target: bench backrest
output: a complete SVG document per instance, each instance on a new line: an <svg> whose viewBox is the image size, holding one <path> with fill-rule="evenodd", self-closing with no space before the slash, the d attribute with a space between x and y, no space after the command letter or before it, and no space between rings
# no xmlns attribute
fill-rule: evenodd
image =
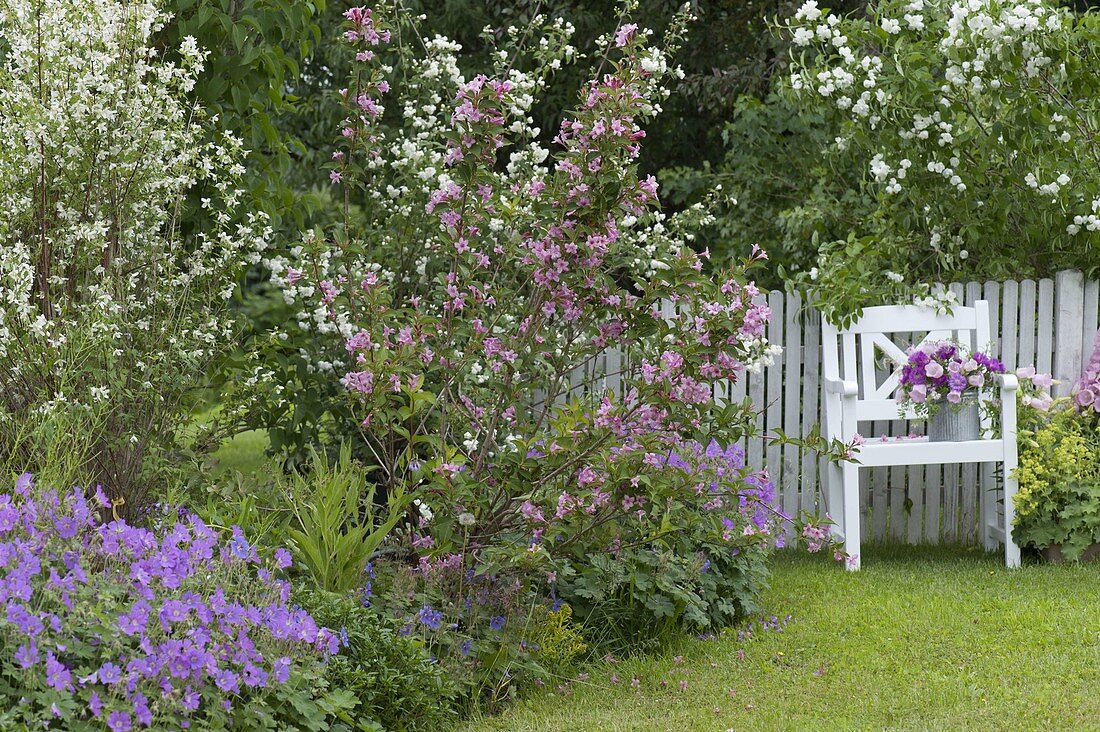
<svg viewBox="0 0 1100 732"><path fill-rule="evenodd" d="M955 306L950 314L938 313L931 309L915 306L883 306L866 308L862 317L843 331L823 319L823 375L827 378L837 378L856 381L859 385L856 410L857 422L915 418L911 411L900 417L894 395L897 388L902 364L906 361L905 346L951 338L969 349L986 349L990 344L990 321L987 301L979 300L971 307ZM884 370L875 366L883 362L882 356L888 358L885 381L877 377ZM909 344L894 342L898 335L907 340L912 334L916 342Z"/></svg>

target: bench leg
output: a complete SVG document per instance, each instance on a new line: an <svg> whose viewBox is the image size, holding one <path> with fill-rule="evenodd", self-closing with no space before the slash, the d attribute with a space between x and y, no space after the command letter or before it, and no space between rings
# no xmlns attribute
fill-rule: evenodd
<svg viewBox="0 0 1100 732"><path fill-rule="evenodd" d="M1021 564L1021 552L1014 540L1012 534L1015 511L1014 500L1018 487L1018 482L1014 476L1014 472L1016 468L1016 461L1015 448L1005 462L1004 469L1005 474L1004 485L1004 507L1005 565L1010 568L1018 568Z"/></svg>
<svg viewBox="0 0 1100 732"><path fill-rule="evenodd" d="M841 467L843 478L843 494L844 551L850 557L847 565L848 571L858 571L860 567L860 513L859 490L859 467L853 463L844 463Z"/></svg>
<svg viewBox="0 0 1100 732"><path fill-rule="evenodd" d="M844 502L843 473L840 465L830 462L826 466L826 483L827 493L826 516L834 522L832 532L835 539L841 539L845 536L844 517Z"/></svg>

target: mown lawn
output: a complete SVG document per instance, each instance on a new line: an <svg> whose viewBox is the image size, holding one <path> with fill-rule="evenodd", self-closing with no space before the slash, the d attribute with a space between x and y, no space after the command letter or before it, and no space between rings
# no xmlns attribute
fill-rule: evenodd
<svg viewBox="0 0 1100 732"><path fill-rule="evenodd" d="M221 446L214 455L215 465L214 469L216 474L226 474L236 471L245 476L258 474L262 470L266 463L265 451L270 443L264 430L252 430L238 434Z"/></svg>
<svg viewBox="0 0 1100 732"><path fill-rule="evenodd" d="M864 571L852 575L818 557L784 555L775 559L773 583L764 600L771 614L793 616L782 631L757 631L741 642L733 632L715 641L686 640L660 657L642 658L590 669L588 681L574 681L568 691L536 695L500 717L475 719L466 730L524 731L763 730L961 730L1100 729L1100 566L1028 566L1016 571L1006 571L995 556L961 550L898 548L865 551Z"/></svg>

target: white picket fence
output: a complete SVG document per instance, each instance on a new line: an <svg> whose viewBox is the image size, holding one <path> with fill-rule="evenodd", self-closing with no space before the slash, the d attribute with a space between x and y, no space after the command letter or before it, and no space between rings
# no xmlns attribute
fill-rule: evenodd
<svg viewBox="0 0 1100 732"><path fill-rule="evenodd" d="M1097 328L1100 282L1086 281L1080 272L1064 271L1053 279L957 284L948 287L966 305L982 298L990 302L995 354L1010 368L1033 364L1041 372L1051 372L1059 382L1054 394L1067 394L1091 350ZM979 488L995 486L991 465L930 465L861 470L862 535L878 541L975 544L978 540ZM823 421L821 390L821 315L805 306L799 294L774 291L766 295L773 314L768 333L769 341L784 346L784 353L774 366L729 387L723 398L740 401L748 394L760 410L757 423L762 436L779 429L785 434L806 436L814 425ZM750 467L768 468L777 487L777 504L790 513L827 511L822 491L823 461L813 452L758 437L745 445ZM875 430L864 437L909 434L912 425L900 420L872 424Z"/></svg>

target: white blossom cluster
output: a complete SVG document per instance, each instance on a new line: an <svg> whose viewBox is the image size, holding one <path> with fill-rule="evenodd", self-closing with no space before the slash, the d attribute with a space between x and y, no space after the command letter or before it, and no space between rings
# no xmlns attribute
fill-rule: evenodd
<svg viewBox="0 0 1100 732"><path fill-rule="evenodd" d="M952 292L943 289L939 289L923 294L919 294L913 298L913 305L934 310L938 314L950 313L959 303L957 296Z"/></svg>
<svg viewBox="0 0 1100 732"><path fill-rule="evenodd" d="M1000 146L997 186L1032 189L1039 205L1048 205L1053 219L1064 219L1066 232L1098 231L1096 179L1079 180L1078 166L1095 169L1095 157L1086 148L1095 137L1096 98L1081 98L1065 90L1074 84L1067 67L1081 56L1072 39L1075 26L1071 12L1046 0L886 0L873 6L871 19L845 18L821 9L816 0L807 0L787 23L793 43L809 52L794 64L790 83L798 94L813 95L833 106L846 121L836 146L845 150L856 137L881 141L869 162L868 175L887 196L897 196L921 186L943 186L945 196L974 196L990 183L990 171L976 158L975 145ZM1032 146L1006 140L1003 125L1027 126L1041 124L1042 143ZM1004 110L1013 105L1031 119L1004 119ZM1035 99L1033 109L1020 108L1018 99ZM979 197L972 204L981 208L987 202Z"/></svg>
<svg viewBox="0 0 1100 732"><path fill-rule="evenodd" d="M747 352L757 352L761 355L748 361L745 367L748 373L759 374L766 368L774 365L778 357L782 355L783 347L776 344L770 344L764 339L744 339L743 346Z"/></svg>
<svg viewBox="0 0 1100 732"><path fill-rule="evenodd" d="M191 37L183 41L177 64L163 60L154 39L168 18L157 3L113 0L11 0L0 4L0 226L0 371L1 413L77 400L93 404L127 404L143 389L162 394L163 384L194 381L211 358L232 346L235 333L225 307L244 265L258 261L270 233L264 212L235 215L243 197L237 183L243 173L241 141L228 136L211 142L200 110L187 100L207 56ZM177 226L191 190L204 191L199 205L210 222L204 231L183 236ZM170 401L172 397L148 395L140 399ZM63 384L73 384L74 392L62 393Z"/></svg>

